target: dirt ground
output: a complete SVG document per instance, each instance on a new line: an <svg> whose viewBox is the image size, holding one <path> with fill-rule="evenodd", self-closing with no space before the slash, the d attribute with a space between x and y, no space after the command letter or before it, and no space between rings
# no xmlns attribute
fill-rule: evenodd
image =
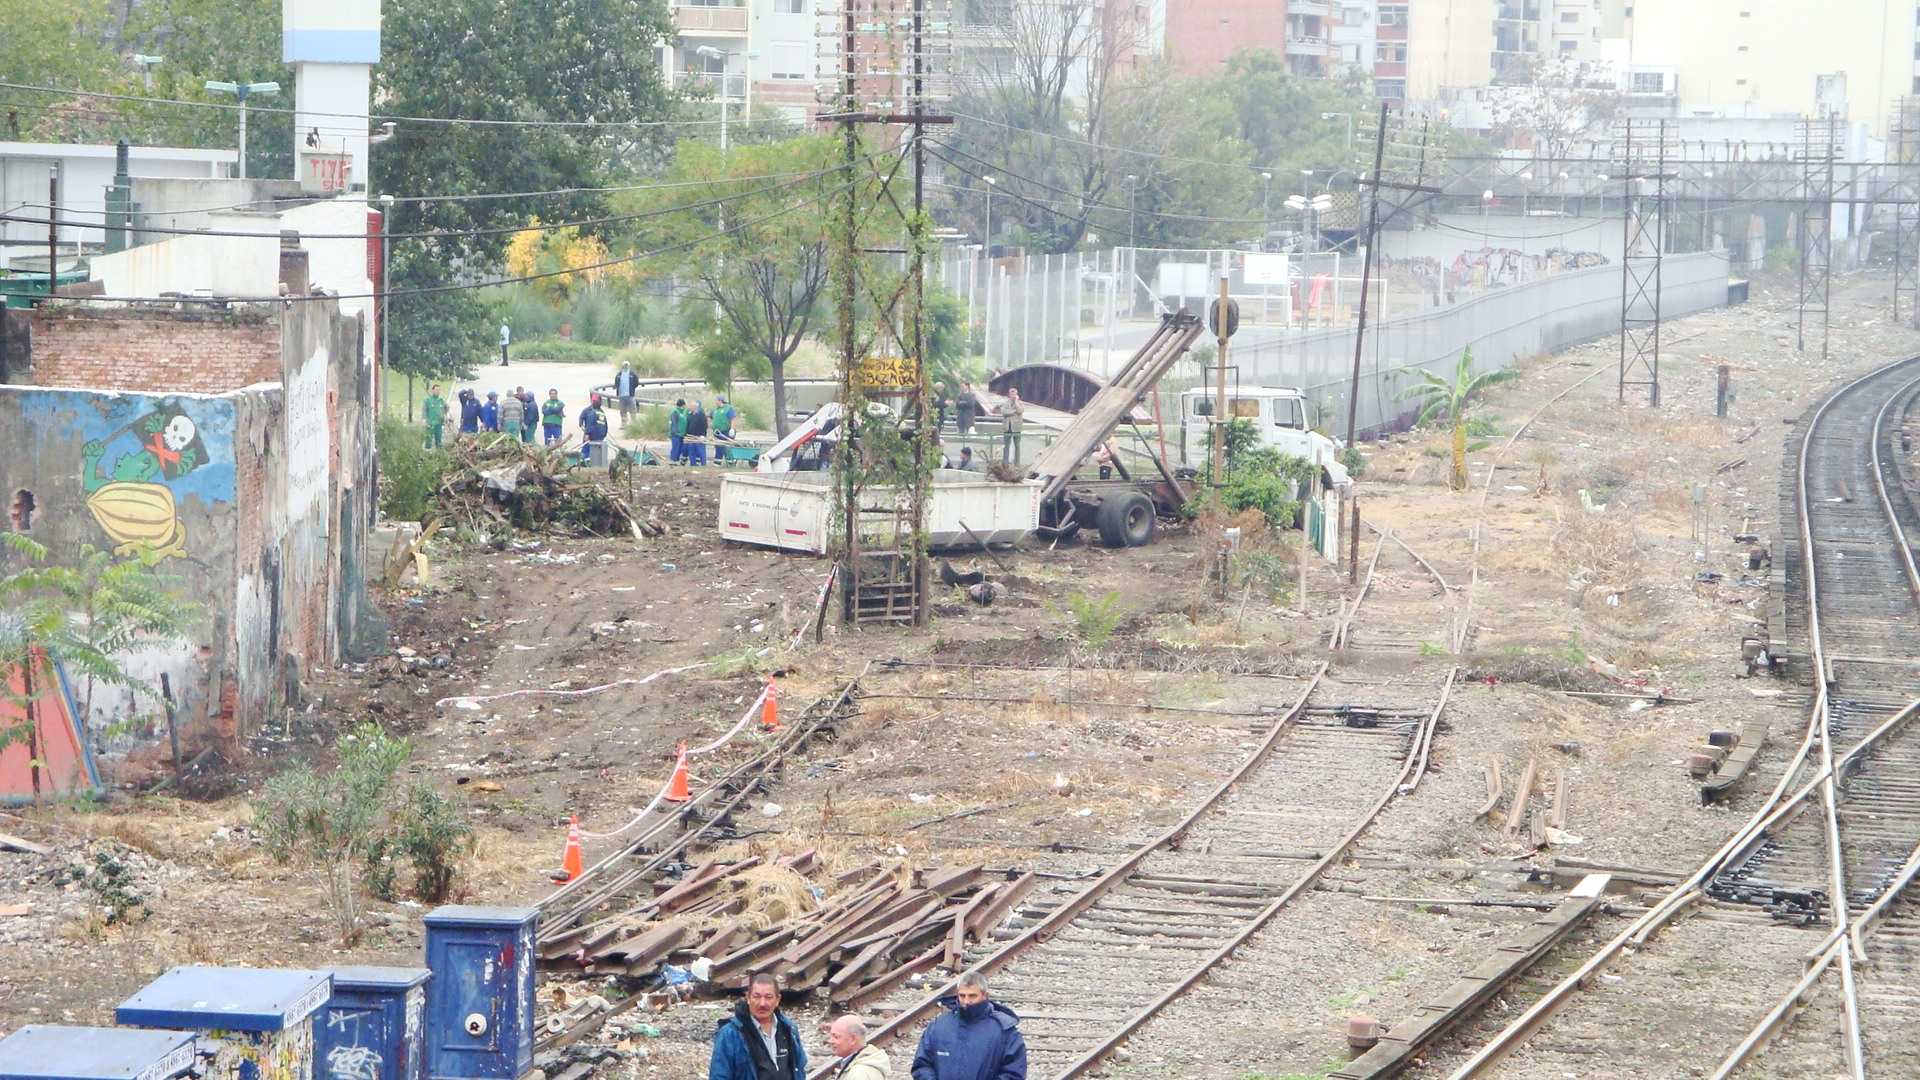
<svg viewBox="0 0 1920 1080"><path fill-rule="evenodd" d="M480 837L458 890L476 903L528 903L548 891L571 813L592 833L615 829L660 786L680 740L708 740L729 728L769 675L777 675L783 708L798 709L865 672L859 718L787 768L747 843L855 860L893 852L923 862L1035 867L1067 880L1105 865L1175 819L1250 750L1266 715L1285 707L1324 655L1345 575L1314 566L1305 616L1282 594L1220 600L1208 587L1205 529L1174 527L1150 548L1115 551L1079 543L1007 553L1009 572L972 557L954 563L998 574L1011 593L989 609L946 594L926 631L839 632L787 648L814 614L823 562L722 544L713 536L717 471L645 470L635 500L669 526L660 540L516 541L497 550L442 550L434 582L380 598L394 620L396 655L318 676L301 704L256 738L254 759L220 776L215 798L130 797L0 815L0 830L53 846L46 857L0 852L0 1031L33 1021L106 1022L115 1004L169 965L186 962L303 965L418 962L420 904L367 902L369 930L358 946L337 946L318 881L265 857L248 802L264 778L298 758L327 763L334 735L371 718L414 740L408 771L456 797ZM1794 351L1791 290L1756 286L1751 303L1667 324L1661 407L1617 403L1614 339L1531 361L1483 407L1469 493L1446 490L1445 437L1425 430L1369 449L1362 513L1428 558L1463 604L1486 469L1499 466L1486 496L1471 643L1423 785L1389 808L1323 890L1279 917L1230 964L1135 1037L1114 1075L1244 1078L1322 1075L1342 1059L1348 1013L1403 1014L1481 956L1523 915L1479 909L1442 914L1361 897L1512 895L1526 887L1506 863L1568 859L1659 870L1686 869L1731 828L1750 794L1702 808L1682 761L1707 732L1749 721L1786 731L1797 715L1783 685L1744 678L1738 644L1765 617L1766 571L1748 572L1746 532L1771 540L1784 424L1841 375L1920 350L1920 335L1887 322L1884 277L1836 278L1830 359ZM1475 817L1492 759L1511 782L1530 758L1569 787L1567 835L1542 852ZM608 1076L697 1076L718 1008L691 1004L626 1037ZM1119 626L1097 647L1077 634L1074 610L1111 593ZM1641 710L1561 692L1662 692L1682 702ZM751 753L750 734L696 764L695 783ZM1728 420L1714 418L1714 365L1730 364L1736 397ZM109 924L102 915L116 889L142 901ZM1502 452L1507 434L1539 412L1524 436ZM589 864L617 842L588 840Z"/></svg>

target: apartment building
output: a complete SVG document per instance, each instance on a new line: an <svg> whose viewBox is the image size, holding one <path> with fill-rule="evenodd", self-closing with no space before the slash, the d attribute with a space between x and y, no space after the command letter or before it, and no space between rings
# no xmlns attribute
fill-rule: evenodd
<svg viewBox="0 0 1920 1080"><path fill-rule="evenodd" d="M704 88L713 102L724 102L733 118L742 119L755 104L771 105L794 121L804 121L815 111L819 53L814 0L673 0L670 7L676 31L675 40L666 47L662 65L671 86Z"/></svg>
<svg viewBox="0 0 1920 1080"><path fill-rule="evenodd" d="M1113 73L1126 70L1150 57L1158 56L1172 39L1171 20L1192 14L1174 9L1185 0L951 0L952 82L955 90L983 90L1031 75L1034 68L1051 69L1064 60L1068 68L1064 82L1066 98L1083 101L1095 69ZM1249 0L1246 8L1270 7L1280 0Z"/></svg>

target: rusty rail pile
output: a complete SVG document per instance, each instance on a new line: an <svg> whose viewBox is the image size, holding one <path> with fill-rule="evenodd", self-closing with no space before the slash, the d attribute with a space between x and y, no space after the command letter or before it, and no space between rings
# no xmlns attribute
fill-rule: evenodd
<svg viewBox="0 0 1920 1080"><path fill-rule="evenodd" d="M981 865L911 870L902 860L869 864L828 876L812 850L770 861L760 856L706 862L626 912L588 925L542 948L542 961L583 964L598 972L619 971L631 976L650 976L671 960L708 959L705 990L742 990L752 973L773 970L789 991L821 990L836 1007L852 1008L896 987L914 973L936 966L952 966L1034 887L1033 873L993 880ZM753 872L769 866L785 872L781 877L819 889L828 899L810 910L774 909L786 916L770 923L757 909L756 892L771 891Z"/></svg>

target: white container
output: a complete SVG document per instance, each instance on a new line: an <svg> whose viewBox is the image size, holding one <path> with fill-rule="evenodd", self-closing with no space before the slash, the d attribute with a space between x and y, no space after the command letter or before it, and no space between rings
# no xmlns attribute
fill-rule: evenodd
<svg viewBox="0 0 1920 1080"><path fill-rule="evenodd" d="M833 474L824 472L786 472L774 474L732 473L723 478L720 495L718 529L723 539L821 555L828 551L833 520ZM1040 485L1034 482L1000 483L973 472L936 469L930 491L927 526L931 548L973 547L974 540L961 525L963 521L979 539L988 543L1013 543L1038 526ZM884 515L862 515L862 542L892 545L893 519ZM905 506L901 494L891 489L875 489L864 494L867 509Z"/></svg>

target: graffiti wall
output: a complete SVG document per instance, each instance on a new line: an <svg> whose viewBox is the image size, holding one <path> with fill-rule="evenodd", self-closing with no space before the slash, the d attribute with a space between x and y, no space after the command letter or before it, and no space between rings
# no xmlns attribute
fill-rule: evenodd
<svg viewBox="0 0 1920 1080"><path fill-rule="evenodd" d="M0 429L35 451L0 455L0 492L10 508L9 527L45 545L53 562L71 561L90 548L125 555L145 547L161 555L160 571L176 579L203 607L193 643L143 650L129 657L128 666L156 685L164 672L182 700L205 707L208 679L201 647L220 633L221 583L233 581L236 544L235 395L169 395L0 386ZM156 707L123 689L79 689L95 751L112 753L157 734Z"/></svg>

